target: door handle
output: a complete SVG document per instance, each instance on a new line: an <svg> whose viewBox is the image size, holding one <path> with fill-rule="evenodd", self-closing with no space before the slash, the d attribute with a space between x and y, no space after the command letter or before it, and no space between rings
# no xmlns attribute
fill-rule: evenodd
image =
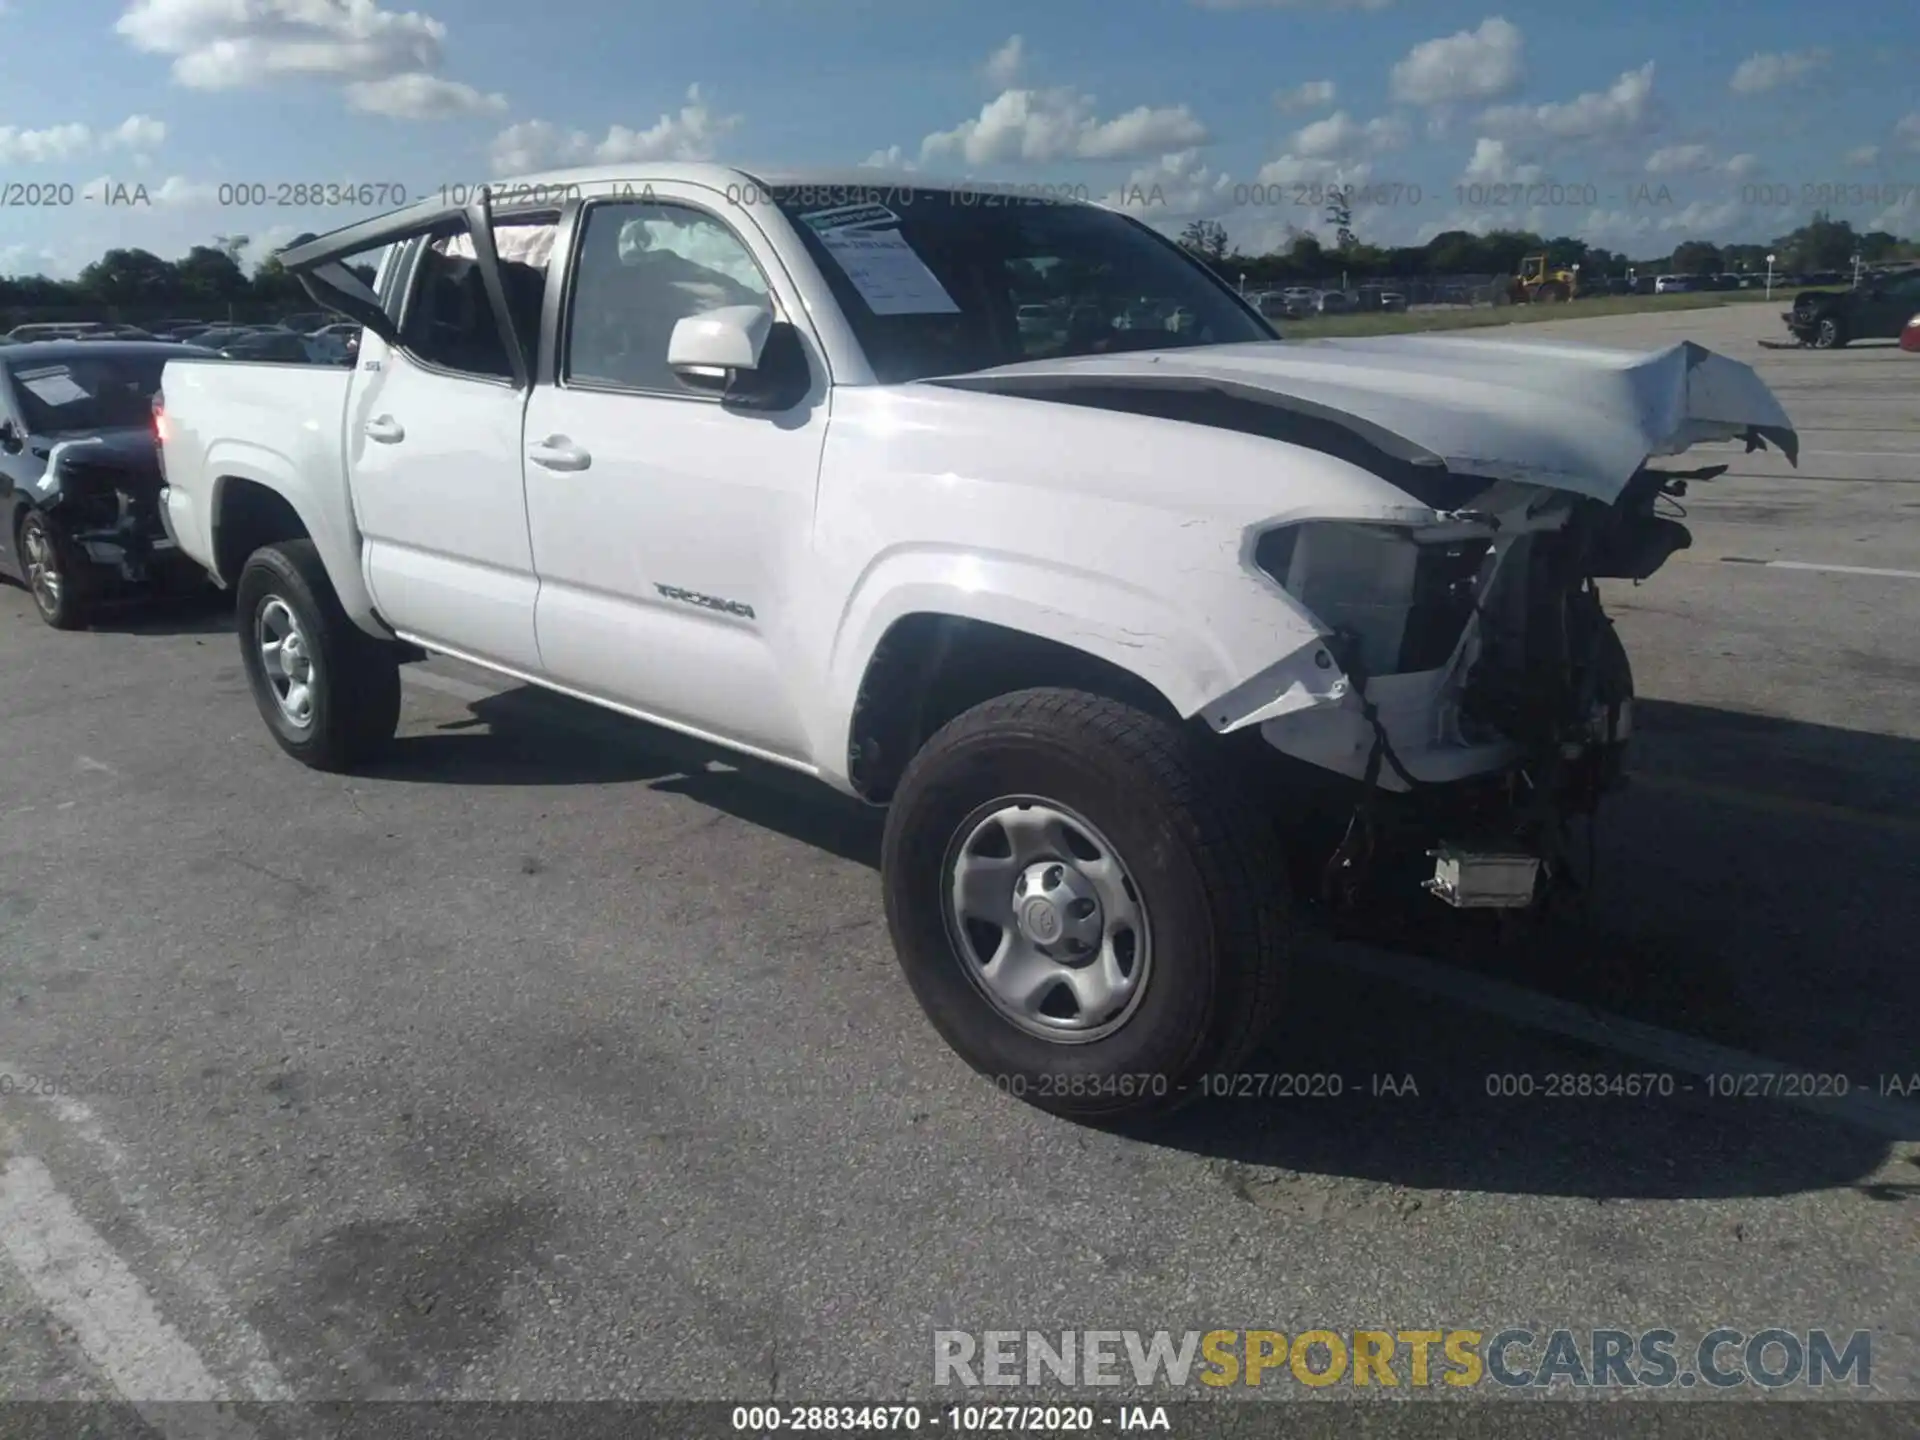
<svg viewBox="0 0 1920 1440"><path fill-rule="evenodd" d="M590 453L563 436L553 435L528 447L527 456L536 464L553 471L582 471L588 469L591 463Z"/></svg>
<svg viewBox="0 0 1920 1440"><path fill-rule="evenodd" d="M364 432L368 438L378 443L389 444L398 443L406 437L404 427L389 415L382 415L366 422Z"/></svg>

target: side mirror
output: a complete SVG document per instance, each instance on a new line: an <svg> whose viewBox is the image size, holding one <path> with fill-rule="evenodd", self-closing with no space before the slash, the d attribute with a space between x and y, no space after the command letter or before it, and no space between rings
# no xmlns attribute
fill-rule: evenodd
<svg viewBox="0 0 1920 1440"><path fill-rule="evenodd" d="M9 454L19 454L25 445L25 438L13 420L7 419L0 422L0 449Z"/></svg>
<svg viewBox="0 0 1920 1440"><path fill-rule="evenodd" d="M792 325L775 321L769 309L751 305L723 307L677 321L669 341L668 365L686 386L722 397L726 403L743 408L774 411L787 410L804 399L811 385L811 374L799 335Z"/></svg>

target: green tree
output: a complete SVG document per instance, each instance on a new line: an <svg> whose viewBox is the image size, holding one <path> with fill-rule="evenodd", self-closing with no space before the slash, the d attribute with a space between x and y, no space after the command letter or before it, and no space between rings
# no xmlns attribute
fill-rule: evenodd
<svg viewBox="0 0 1920 1440"><path fill-rule="evenodd" d="M1670 261L1673 272L1685 275L1705 275L1721 273L1725 267L1725 260L1719 248L1705 241L1688 241L1676 247Z"/></svg>
<svg viewBox="0 0 1920 1440"><path fill-rule="evenodd" d="M1189 223L1182 232L1179 243L1201 260L1216 265L1225 262L1229 253L1229 238L1224 226L1218 220L1198 219Z"/></svg>
<svg viewBox="0 0 1920 1440"><path fill-rule="evenodd" d="M177 278L172 264L143 249L113 249L85 268L76 280L77 299L110 307L137 306L170 306L178 295Z"/></svg>

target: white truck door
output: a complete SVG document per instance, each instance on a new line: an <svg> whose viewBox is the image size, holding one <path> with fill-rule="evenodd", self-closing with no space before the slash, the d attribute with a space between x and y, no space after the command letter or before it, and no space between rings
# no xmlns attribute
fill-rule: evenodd
<svg viewBox="0 0 1920 1440"><path fill-rule="evenodd" d="M567 270L563 306L527 410L527 509L540 584L536 635L549 676L566 685L671 725L788 761L810 765L813 751L794 691L804 682L795 608L808 560L829 387L822 351L778 255L744 206L707 187L651 182L637 201L633 184L597 198L591 185L555 247ZM770 310L776 321L769 347L784 359L784 394L749 402L682 379L668 364L668 344L677 320L745 304Z"/></svg>
<svg viewBox="0 0 1920 1440"><path fill-rule="evenodd" d="M483 198L470 208L420 207L291 248L282 259L327 299L368 326L346 407L344 448L367 585L383 618L398 634L426 645L533 675L542 670L534 623L537 587L527 526L522 459L522 426L544 291L547 258L560 212L492 215ZM335 261L377 243L405 246L377 314L369 311Z"/></svg>

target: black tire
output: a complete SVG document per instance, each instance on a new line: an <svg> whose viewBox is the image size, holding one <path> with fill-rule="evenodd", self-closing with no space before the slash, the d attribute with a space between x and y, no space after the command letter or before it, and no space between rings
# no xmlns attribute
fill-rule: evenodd
<svg viewBox="0 0 1920 1440"><path fill-rule="evenodd" d="M1276 1014L1292 928L1282 857L1271 827L1201 739L1174 723L1122 702L1074 690L1034 689L997 697L966 712L935 734L910 762L892 800L883 843L884 890L891 936L904 973L933 1026L964 1060L1007 1092L1055 1114L1101 1123L1162 1113L1202 1094L1206 1076L1230 1072L1266 1036ZM1031 1034L1001 1012L967 970L976 963L951 936L947 900L950 851L981 808L1011 797L1029 797L1074 811L1104 834L1123 861L1148 920L1150 959L1131 1010L1110 1033L1071 1044Z"/></svg>
<svg viewBox="0 0 1920 1440"><path fill-rule="evenodd" d="M346 772L374 758L390 743L397 728L401 699L397 651L357 627L345 614L313 543L305 539L278 543L255 552L244 566L236 590L236 623L244 665L258 708L282 750L310 768ZM304 724L296 723L283 708L262 651L261 626L276 602L292 613L312 662L311 710Z"/></svg>
<svg viewBox="0 0 1920 1440"><path fill-rule="evenodd" d="M25 511L16 538L16 552L37 612L44 623L60 631L82 630L88 622L92 594L91 575L57 518L37 509ZM34 554L39 554L52 572L52 586L36 582Z"/></svg>
<svg viewBox="0 0 1920 1440"><path fill-rule="evenodd" d="M1844 320L1837 316L1830 315L1821 318L1816 327L1812 344L1813 348L1827 349L1844 348L1850 339Z"/></svg>

